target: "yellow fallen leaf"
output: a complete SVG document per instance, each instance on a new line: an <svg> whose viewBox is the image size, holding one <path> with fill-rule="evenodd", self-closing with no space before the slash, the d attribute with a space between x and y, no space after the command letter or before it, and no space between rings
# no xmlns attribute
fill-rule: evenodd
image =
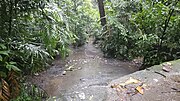
<svg viewBox="0 0 180 101"><path fill-rule="evenodd" d="M140 81L131 77L125 82L125 85L131 84L135 84L140 83Z"/></svg>
<svg viewBox="0 0 180 101"><path fill-rule="evenodd" d="M137 86L136 89L139 93L143 95L144 93L144 88L141 86Z"/></svg>
<svg viewBox="0 0 180 101"><path fill-rule="evenodd" d="M124 86L127 84L123 83L118 84L122 87L126 87Z"/></svg>

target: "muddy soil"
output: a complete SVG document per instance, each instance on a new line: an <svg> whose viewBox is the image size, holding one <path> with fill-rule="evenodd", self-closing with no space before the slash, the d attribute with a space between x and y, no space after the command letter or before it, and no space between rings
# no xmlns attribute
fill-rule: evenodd
<svg viewBox="0 0 180 101"><path fill-rule="evenodd" d="M55 60L52 67L45 71L41 73L40 73L32 78L31 81L32 82L37 85L44 89L48 94L48 95L52 97L55 96L56 101L102 101L106 100L107 94L106 88L108 87L109 82L113 80L123 76L134 72L138 70L137 66L138 65L131 62L125 62L113 59L110 59L104 58L102 52L93 45L92 46L92 41L82 47L75 49L72 50L70 55L69 56L64 62L60 59Z"/></svg>

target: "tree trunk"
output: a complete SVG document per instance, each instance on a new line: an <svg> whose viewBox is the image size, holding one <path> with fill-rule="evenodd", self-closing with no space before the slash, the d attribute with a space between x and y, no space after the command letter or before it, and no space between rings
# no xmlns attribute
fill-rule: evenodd
<svg viewBox="0 0 180 101"><path fill-rule="evenodd" d="M105 12L104 7L103 0L98 0L98 4L100 16L101 24L103 26L107 25L106 24ZM105 28L106 30L106 27Z"/></svg>

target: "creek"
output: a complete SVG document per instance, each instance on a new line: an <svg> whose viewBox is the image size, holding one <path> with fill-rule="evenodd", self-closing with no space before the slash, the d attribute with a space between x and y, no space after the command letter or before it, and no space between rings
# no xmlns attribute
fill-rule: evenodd
<svg viewBox="0 0 180 101"><path fill-rule="evenodd" d="M31 81L41 87L47 92L49 96L57 96L53 99L55 99L58 101L105 101L106 99L107 94L106 89L108 87L108 83L113 80L134 72L138 70L137 66L134 63L126 61L122 61L114 59L105 58L103 57L103 53L90 42L88 43L82 47L75 49L73 49L70 53L69 57L64 61L60 59L56 59L53 64L55 64L54 65L45 71L36 76L33 77Z"/></svg>

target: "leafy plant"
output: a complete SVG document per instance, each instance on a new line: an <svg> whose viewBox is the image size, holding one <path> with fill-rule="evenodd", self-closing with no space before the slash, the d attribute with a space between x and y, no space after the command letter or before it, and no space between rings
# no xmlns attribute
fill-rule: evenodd
<svg viewBox="0 0 180 101"><path fill-rule="evenodd" d="M148 5L146 6L142 6L142 11L136 14L135 13L134 20L137 25L137 26L142 32L145 36L147 36L146 40L144 40L144 46L143 46L145 49L143 55L144 53L144 65L148 65L147 66L161 63L162 62L171 60L179 58L178 52L179 48L178 46L179 42L178 40L174 41L174 36L179 37L179 34L175 32L180 29L174 29L174 28L178 27L179 19L178 14L176 10L178 9L179 5L177 0L174 0L174 2L170 2L169 0L167 1L162 2L158 1L150 1L142 2L143 5ZM178 26L176 26L173 25L177 25Z"/></svg>
<svg viewBox="0 0 180 101"><path fill-rule="evenodd" d="M7 48L4 44L0 44L0 68L1 66L0 71L0 80L1 78L0 87L0 99L2 99L4 101L9 101L10 98L17 96L17 95L19 92L19 86L16 75L18 74L16 73L21 71L17 66L16 62L10 61L10 57L11 55L9 50L7 50Z"/></svg>
<svg viewBox="0 0 180 101"><path fill-rule="evenodd" d="M106 2L106 14L107 22L108 29L106 33L102 35L105 39L101 44L103 52L104 50L105 55L122 59L132 59L138 57L144 58L143 65L145 66L149 66L161 63L167 61L180 58L179 55L179 39L177 39L179 36L178 32L179 30L179 16L179 9L180 5L178 0L169 0L163 1L145 0L147 1L140 0L128 1L122 0L118 0L114 1L110 0Z"/></svg>
<svg viewBox="0 0 180 101"><path fill-rule="evenodd" d="M28 83L21 83L21 88L20 93L18 97L11 100L12 101L39 101L46 100L48 97L47 93L41 88L38 87L32 84Z"/></svg>
<svg viewBox="0 0 180 101"><path fill-rule="evenodd" d="M19 90L18 78L22 75L27 74L33 74L40 71L45 69L51 62L55 56L60 55L63 59L67 56L69 51L68 47L73 43L76 43L81 45L85 43L88 36L87 32L88 33L92 32L91 27L95 21L94 22L95 16L91 17L90 18L90 14L96 10L92 11L88 9L92 9L91 1L89 0L59 0L2 0L0 3L0 35L1 33L0 40L0 79L1 77L0 89L2 89L0 95L0 99L8 100L14 97L14 92Z"/></svg>
<svg viewBox="0 0 180 101"><path fill-rule="evenodd" d="M137 1L133 1L131 2L129 1L120 0L116 1L112 1L106 2L106 6L105 7L109 9L106 9L107 17L107 24L108 28L106 32L103 32L102 36L105 37L101 44L102 50L104 51L105 55L105 56L118 58L121 59L132 59L137 56L139 52L135 49L137 49L137 41L140 34L135 34L136 27L135 29L134 26L131 22L131 15L133 12L137 12L139 8L135 7L135 5L139 5ZM133 10L134 8L134 11L130 11Z"/></svg>
<svg viewBox="0 0 180 101"><path fill-rule="evenodd" d="M60 16L60 8L57 6L53 6L56 8L51 8L55 1L50 2L42 0L37 1L35 0L8 0L4 1L4 0L0 4L0 18L2 19L0 22L0 28L2 29L0 32L1 35L0 40L0 76L1 80L0 87L1 90L0 99L7 101L17 95L15 95L19 88L18 80L18 74L27 74L36 72L41 70L49 64L52 57L58 54L63 53L67 53L67 48L68 44L70 44L74 37L70 32L67 27L64 19L63 11ZM49 10L55 10L53 11L47 11Z"/></svg>
<svg viewBox="0 0 180 101"><path fill-rule="evenodd" d="M91 34L95 32L93 29L95 29L96 19L97 21L98 15L97 17L98 13L93 7L90 0L65 0L62 4L62 5L65 4L67 5L68 3L68 6L65 6L63 9L65 13L68 17L69 27L70 25L69 29L76 37L75 36L75 41L73 43L74 46L76 47L84 45L87 40L87 39Z"/></svg>

